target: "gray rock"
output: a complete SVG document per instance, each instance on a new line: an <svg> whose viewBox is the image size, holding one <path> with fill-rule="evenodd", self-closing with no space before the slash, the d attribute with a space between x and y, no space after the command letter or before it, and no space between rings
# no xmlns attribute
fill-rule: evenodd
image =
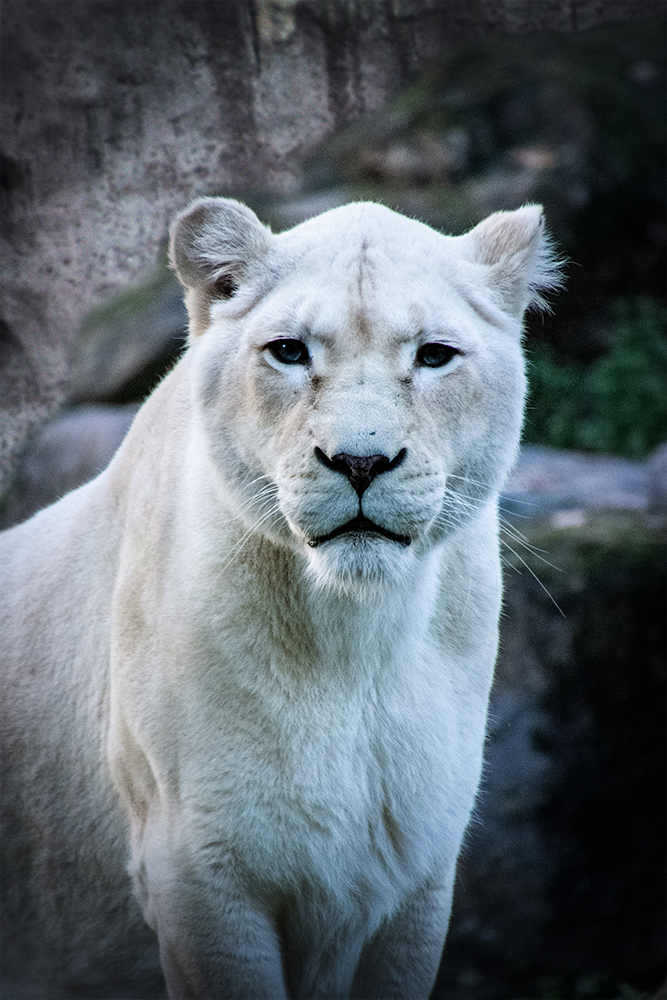
<svg viewBox="0 0 667 1000"><path fill-rule="evenodd" d="M177 357L186 342L188 319L181 287L174 276L164 266L145 284L114 298L87 317L72 346L69 397L71 403L94 402L121 402L134 400L147 394Z"/></svg>
<svg viewBox="0 0 667 1000"><path fill-rule="evenodd" d="M547 511L573 511L591 509L616 509L645 510L649 502L649 464L645 461L627 459L622 457L565 451L534 445L525 445L505 487L501 506L506 513L521 517L535 517Z"/></svg>
<svg viewBox="0 0 667 1000"><path fill-rule="evenodd" d="M26 519L39 510L86 482L105 468L121 443L138 409L137 405L117 406L89 405L70 410L56 417L40 430L23 454L12 488L7 496L0 519L0 527L7 528Z"/></svg>

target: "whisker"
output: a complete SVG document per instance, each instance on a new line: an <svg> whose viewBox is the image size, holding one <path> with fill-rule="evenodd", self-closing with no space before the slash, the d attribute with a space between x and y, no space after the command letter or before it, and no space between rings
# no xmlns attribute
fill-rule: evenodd
<svg viewBox="0 0 667 1000"><path fill-rule="evenodd" d="M272 484L270 486L266 486L247 501L250 505L259 501L264 501L267 499L277 498L278 492L278 488Z"/></svg>
<svg viewBox="0 0 667 1000"><path fill-rule="evenodd" d="M501 545L515 557L539 584L564 619L566 616L551 593L528 563L510 543L509 539L517 545L522 547L543 564L559 572L564 571L544 557L545 550L533 545L521 531L499 512L500 536ZM464 523L460 513L476 513L488 502L488 498L480 498L464 496L446 488L445 497L457 510L441 510L433 522L439 526L455 528ZM517 572L522 571L505 558L504 562Z"/></svg>
<svg viewBox="0 0 667 1000"><path fill-rule="evenodd" d="M447 478L460 480L461 481L470 483L487 489L492 485L488 482L480 481L470 477L462 476L451 473L447 473Z"/></svg>
<svg viewBox="0 0 667 1000"><path fill-rule="evenodd" d="M517 504L527 507L531 507L537 509L539 509L541 505L537 502L523 499L519 497L516 497L510 494L501 494L499 496L499 506L502 506L503 501L510 501L512 505ZM514 516L520 517L531 516L512 512Z"/></svg>
<svg viewBox="0 0 667 1000"><path fill-rule="evenodd" d="M278 502L267 511L262 514L242 536L231 549L226 560L220 568L215 578L217 580L231 563L240 553L252 534L264 523L271 517L280 510Z"/></svg>
<svg viewBox="0 0 667 1000"><path fill-rule="evenodd" d="M519 519L524 520L529 519L535 516L535 511L525 513L514 510L513 507L507 508L502 505L502 497L501 497L498 505L499 513L509 515L513 519ZM515 502L528 504L538 510L540 505L531 503L527 501L517 501Z"/></svg>
<svg viewBox="0 0 667 1000"><path fill-rule="evenodd" d="M443 490L445 496L463 504L467 503L471 505L483 505L489 502L489 496L481 497L477 497L460 493L447 487Z"/></svg>
<svg viewBox="0 0 667 1000"><path fill-rule="evenodd" d="M243 485L246 487L254 486L253 485L263 479L268 479L270 482L270 477L266 474L260 474L259 476Z"/></svg>
<svg viewBox="0 0 667 1000"><path fill-rule="evenodd" d="M511 500L512 505L519 505L536 508L540 506L537 502L520 498L520 497L509 496L501 493L499 496L499 505L502 510L503 500ZM487 489L492 485L488 482L479 481L470 477L457 475L452 473L447 473L447 479L454 479ZM521 514L514 514L514 516L520 517L527 516Z"/></svg>
<svg viewBox="0 0 667 1000"><path fill-rule="evenodd" d="M516 542L521 545L544 564L558 572L565 572L562 568L551 562L545 556L547 550L538 547L532 544L515 526L508 523L501 516L500 520L501 530L501 543L506 544L502 535L507 534Z"/></svg>
<svg viewBox="0 0 667 1000"><path fill-rule="evenodd" d="M268 500L276 498L278 493L278 486L272 483L255 494L251 497L244 501L240 508L240 512L244 513L254 506L258 501L262 501L262 505ZM238 513L234 515L238 518L239 514Z"/></svg>
<svg viewBox="0 0 667 1000"><path fill-rule="evenodd" d="M530 566L515 549L505 541L503 543L508 550L517 558L528 571L546 594L564 619L567 617L551 593ZM518 567L512 567L519 573Z"/></svg>

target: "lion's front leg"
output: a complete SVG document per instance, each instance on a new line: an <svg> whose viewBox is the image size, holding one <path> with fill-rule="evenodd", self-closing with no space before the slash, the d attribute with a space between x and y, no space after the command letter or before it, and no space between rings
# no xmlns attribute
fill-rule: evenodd
<svg viewBox="0 0 667 1000"><path fill-rule="evenodd" d="M427 1000L434 985L446 934L451 904L452 882L445 886L426 886L413 893L394 916L384 923L364 948L354 980L351 995L355 1000Z"/></svg>
<svg viewBox="0 0 667 1000"><path fill-rule="evenodd" d="M163 917L159 914L157 926L160 948L160 956L170 1000L287 1000L279 946L268 918L247 903L236 900L231 904L227 901L216 909L200 904L195 925L185 926L181 915L170 912Z"/></svg>
<svg viewBox="0 0 667 1000"><path fill-rule="evenodd" d="M135 884L147 920L158 934L161 961L170 1000L287 1000L279 939L267 909L247 892L234 869L234 861L216 844L193 846L178 834L178 823L170 816L170 821L150 819L144 828L141 845L132 864Z"/></svg>

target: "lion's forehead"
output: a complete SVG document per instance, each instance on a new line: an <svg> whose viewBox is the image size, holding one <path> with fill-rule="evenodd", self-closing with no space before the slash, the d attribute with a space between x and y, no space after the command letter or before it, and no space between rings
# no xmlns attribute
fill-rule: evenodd
<svg viewBox="0 0 667 1000"><path fill-rule="evenodd" d="M376 205L350 206L351 213L340 210L321 217L278 237L277 246L299 270L322 271L335 276L340 281L372 285L379 282L385 285L403 275L414 280L425 274L435 275L457 263L456 241L437 232L422 224L396 215Z"/></svg>
<svg viewBox="0 0 667 1000"><path fill-rule="evenodd" d="M399 347L423 334L445 337L469 334L477 338L480 326L479 320L471 306L465 287L451 270L438 272L416 267L392 270L358 258L338 268L331 259L330 267L305 258L278 282L255 312L251 323L261 335L315 337L326 346L353 342L365 347L372 345Z"/></svg>
<svg viewBox="0 0 667 1000"><path fill-rule="evenodd" d="M328 212L307 221L278 237L279 242L291 245L305 246L309 244L325 243L331 247L335 245L373 245L391 248L397 238L405 245L445 246L451 239L422 223L398 214L380 205L372 203L354 203Z"/></svg>
<svg viewBox="0 0 667 1000"><path fill-rule="evenodd" d="M463 255L455 238L443 236L420 223L398 216L377 205L350 206L350 213L339 209L283 235L287 238L280 252L279 279L271 292L269 312L278 324L287 321L307 332L339 337L357 333L366 344L373 340L402 340L423 333L442 334L468 328L476 335L480 328L478 301L490 297L487 289L470 270L470 263Z"/></svg>

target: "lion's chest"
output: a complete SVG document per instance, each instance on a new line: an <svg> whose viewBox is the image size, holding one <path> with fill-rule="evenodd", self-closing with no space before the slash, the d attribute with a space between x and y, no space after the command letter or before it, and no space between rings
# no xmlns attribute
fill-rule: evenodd
<svg viewBox="0 0 667 1000"><path fill-rule="evenodd" d="M456 717L460 712L446 683L438 689L423 676L411 685L399 684L378 689L374 684L331 685L330 690L310 690L303 698L268 696L245 690L227 690L224 719L219 719L216 737L208 744L207 784L198 783L198 793L206 799L208 836L232 855L241 877L266 896L322 897L345 911L360 897L388 912L402 895L447 864L454 845L458 845L472 803L479 771L479 747L467 747ZM480 717L478 738L480 744L484 721Z"/></svg>

